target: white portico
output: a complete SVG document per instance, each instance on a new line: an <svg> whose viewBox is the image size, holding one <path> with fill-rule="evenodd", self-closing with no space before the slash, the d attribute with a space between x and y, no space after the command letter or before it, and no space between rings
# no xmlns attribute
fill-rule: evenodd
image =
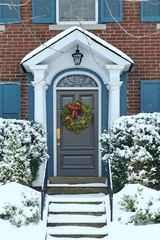
<svg viewBox="0 0 160 240"><path fill-rule="evenodd" d="M33 73L34 77L33 85L35 90L35 109L34 116L36 121L43 123L44 127L46 127L45 110L46 103L45 100L45 92L52 79L56 73L64 69L71 68L75 67L71 56L75 49L78 44L80 49L84 56L81 64L79 67L83 68L92 69L101 76L105 84L109 91L109 105L108 124L110 128L113 122L120 116L120 88L122 84L120 80L120 76L123 71L128 71L131 67L133 65L133 61L125 54L116 48L89 32L85 30L78 27L71 27L53 38L39 47L32 51L32 52L25 56L21 63L26 70ZM38 107L39 105L43 106L40 110Z"/></svg>
<svg viewBox="0 0 160 240"><path fill-rule="evenodd" d="M68 86L62 87L63 91L68 90L74 91L87 90L92 90L97 91L98 100L98 136L99 138L103 128L110 128L115 120L120 117L121 95L120 90L123 84L122 73L129 71L132 68L133 62L127 55L95 35L79 27L72 27L62 32L34 50L23 58L21 64L26 71L33 74L32 84L34 89L34 100L33 104L34 114L34 120L42 123L48 135L52 131L51 141L56 142L57 114L56 116L57 102L57 91L60 90L57 83L62 79L69 79L69 76L85 76L86 80L87 77L95 81L96 87L91 86L85 87L78 85L73 85L69 88ZM80 65L75 65L72 56L77 47L84 56ZM56 145L54 142L52 151L55 159L56 157ZM100 166L98 175L102 174ZM56 164L52 167L56 168ZM49 125L49 130L47 125Z"/></svg>

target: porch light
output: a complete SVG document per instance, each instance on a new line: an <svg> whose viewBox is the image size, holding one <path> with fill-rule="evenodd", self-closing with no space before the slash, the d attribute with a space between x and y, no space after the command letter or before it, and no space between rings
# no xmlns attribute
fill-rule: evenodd
<svg viewBox="0 0 160 240"><path fill-rule="evenodd" d="M72 55L75 65L80 65L81 63L81 59L82 61L83 54L81 53L80 52L78 48L78 45L76 51L76 52L72 54Z"/></svg>

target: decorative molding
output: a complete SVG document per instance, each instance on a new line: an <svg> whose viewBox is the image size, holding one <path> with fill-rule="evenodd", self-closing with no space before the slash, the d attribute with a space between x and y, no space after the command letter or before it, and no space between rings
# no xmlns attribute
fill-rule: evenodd
<svg viewBox="0 0 160 240"><path fill-rule="evenodd" d="M48 72L48 65L36 65L31 67L31 73L32 71L34 78L34 80L33 85L35 81L36 82L43 81L45 77L46 74L47 76Z"/></svg>

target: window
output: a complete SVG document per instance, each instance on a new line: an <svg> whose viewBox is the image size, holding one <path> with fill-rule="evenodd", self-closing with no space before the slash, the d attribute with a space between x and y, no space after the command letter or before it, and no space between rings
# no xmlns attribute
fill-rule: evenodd
<svg viewBox="0 0 160 240"><path fill-rule="evenodd" d="M11 1L9 0L0 0L0 23L3 23L20 22L19 16L18 15L19 14L20 16L20 0L12 0L15 5L16 8L18 12L18 14L17 14L17 13L14 7L13 6L9 7L10 6L6 4L11 4Z"/></svg>
<svg viewBox="0 0 160 240"><path fill-rule="evenodd" d="M107 1L108 4L111 11L113 15L119 22L123 20L123 0L36 0L32 0L32 11L33 23L44 23L67 24L72 24L79 23L80 20L82 22L80 23L85 23L90 24L95 23L114 22L114 20L110 14L110 12L107 7L106 2Z"/></svg>
<svg viewBox="0 0 160 240"><path fill-rule="evenodd" d="M96 16L98 5L96 7L96 2L98 1L92 0L73 0L75 1L67 0L58 0L57 3L57 22L75 22L79 21L83 22L85 21L90 22L97 21Z"/></svg>
<svg viewBox="0 0 160 240"><path fill-rule="evenodd" d="M153 1L146 2L142 2L141 5L141 22L153 22L160 21L160 0L151 0Z"/></svg>

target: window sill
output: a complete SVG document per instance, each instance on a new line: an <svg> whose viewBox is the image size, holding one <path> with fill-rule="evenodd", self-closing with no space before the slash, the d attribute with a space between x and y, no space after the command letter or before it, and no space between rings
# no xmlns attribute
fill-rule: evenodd
<svg viewBox="0 0 160 240"><path fill-rule="evenodd" d="M106 24L86 24L82 25L82 27L86 30L106 30ZM72 26L79 26L81 25L76 25L77 24L73 25L49 25L49 31L56 31L61 30L59 31L64 30L65 30Z"/></svg>
<svg viewBox="0 0 160 240"><path fill-rule="evenodd" d="M5 31L6 27L5 29L5 25L0 25L0 32Z"/></svg>
<svg viewBox="0 0 160 240"><path fill-rule="evenodd" d="M159 30L160 28L160 23L157 23L156 25L156 29Z"/></svg>

